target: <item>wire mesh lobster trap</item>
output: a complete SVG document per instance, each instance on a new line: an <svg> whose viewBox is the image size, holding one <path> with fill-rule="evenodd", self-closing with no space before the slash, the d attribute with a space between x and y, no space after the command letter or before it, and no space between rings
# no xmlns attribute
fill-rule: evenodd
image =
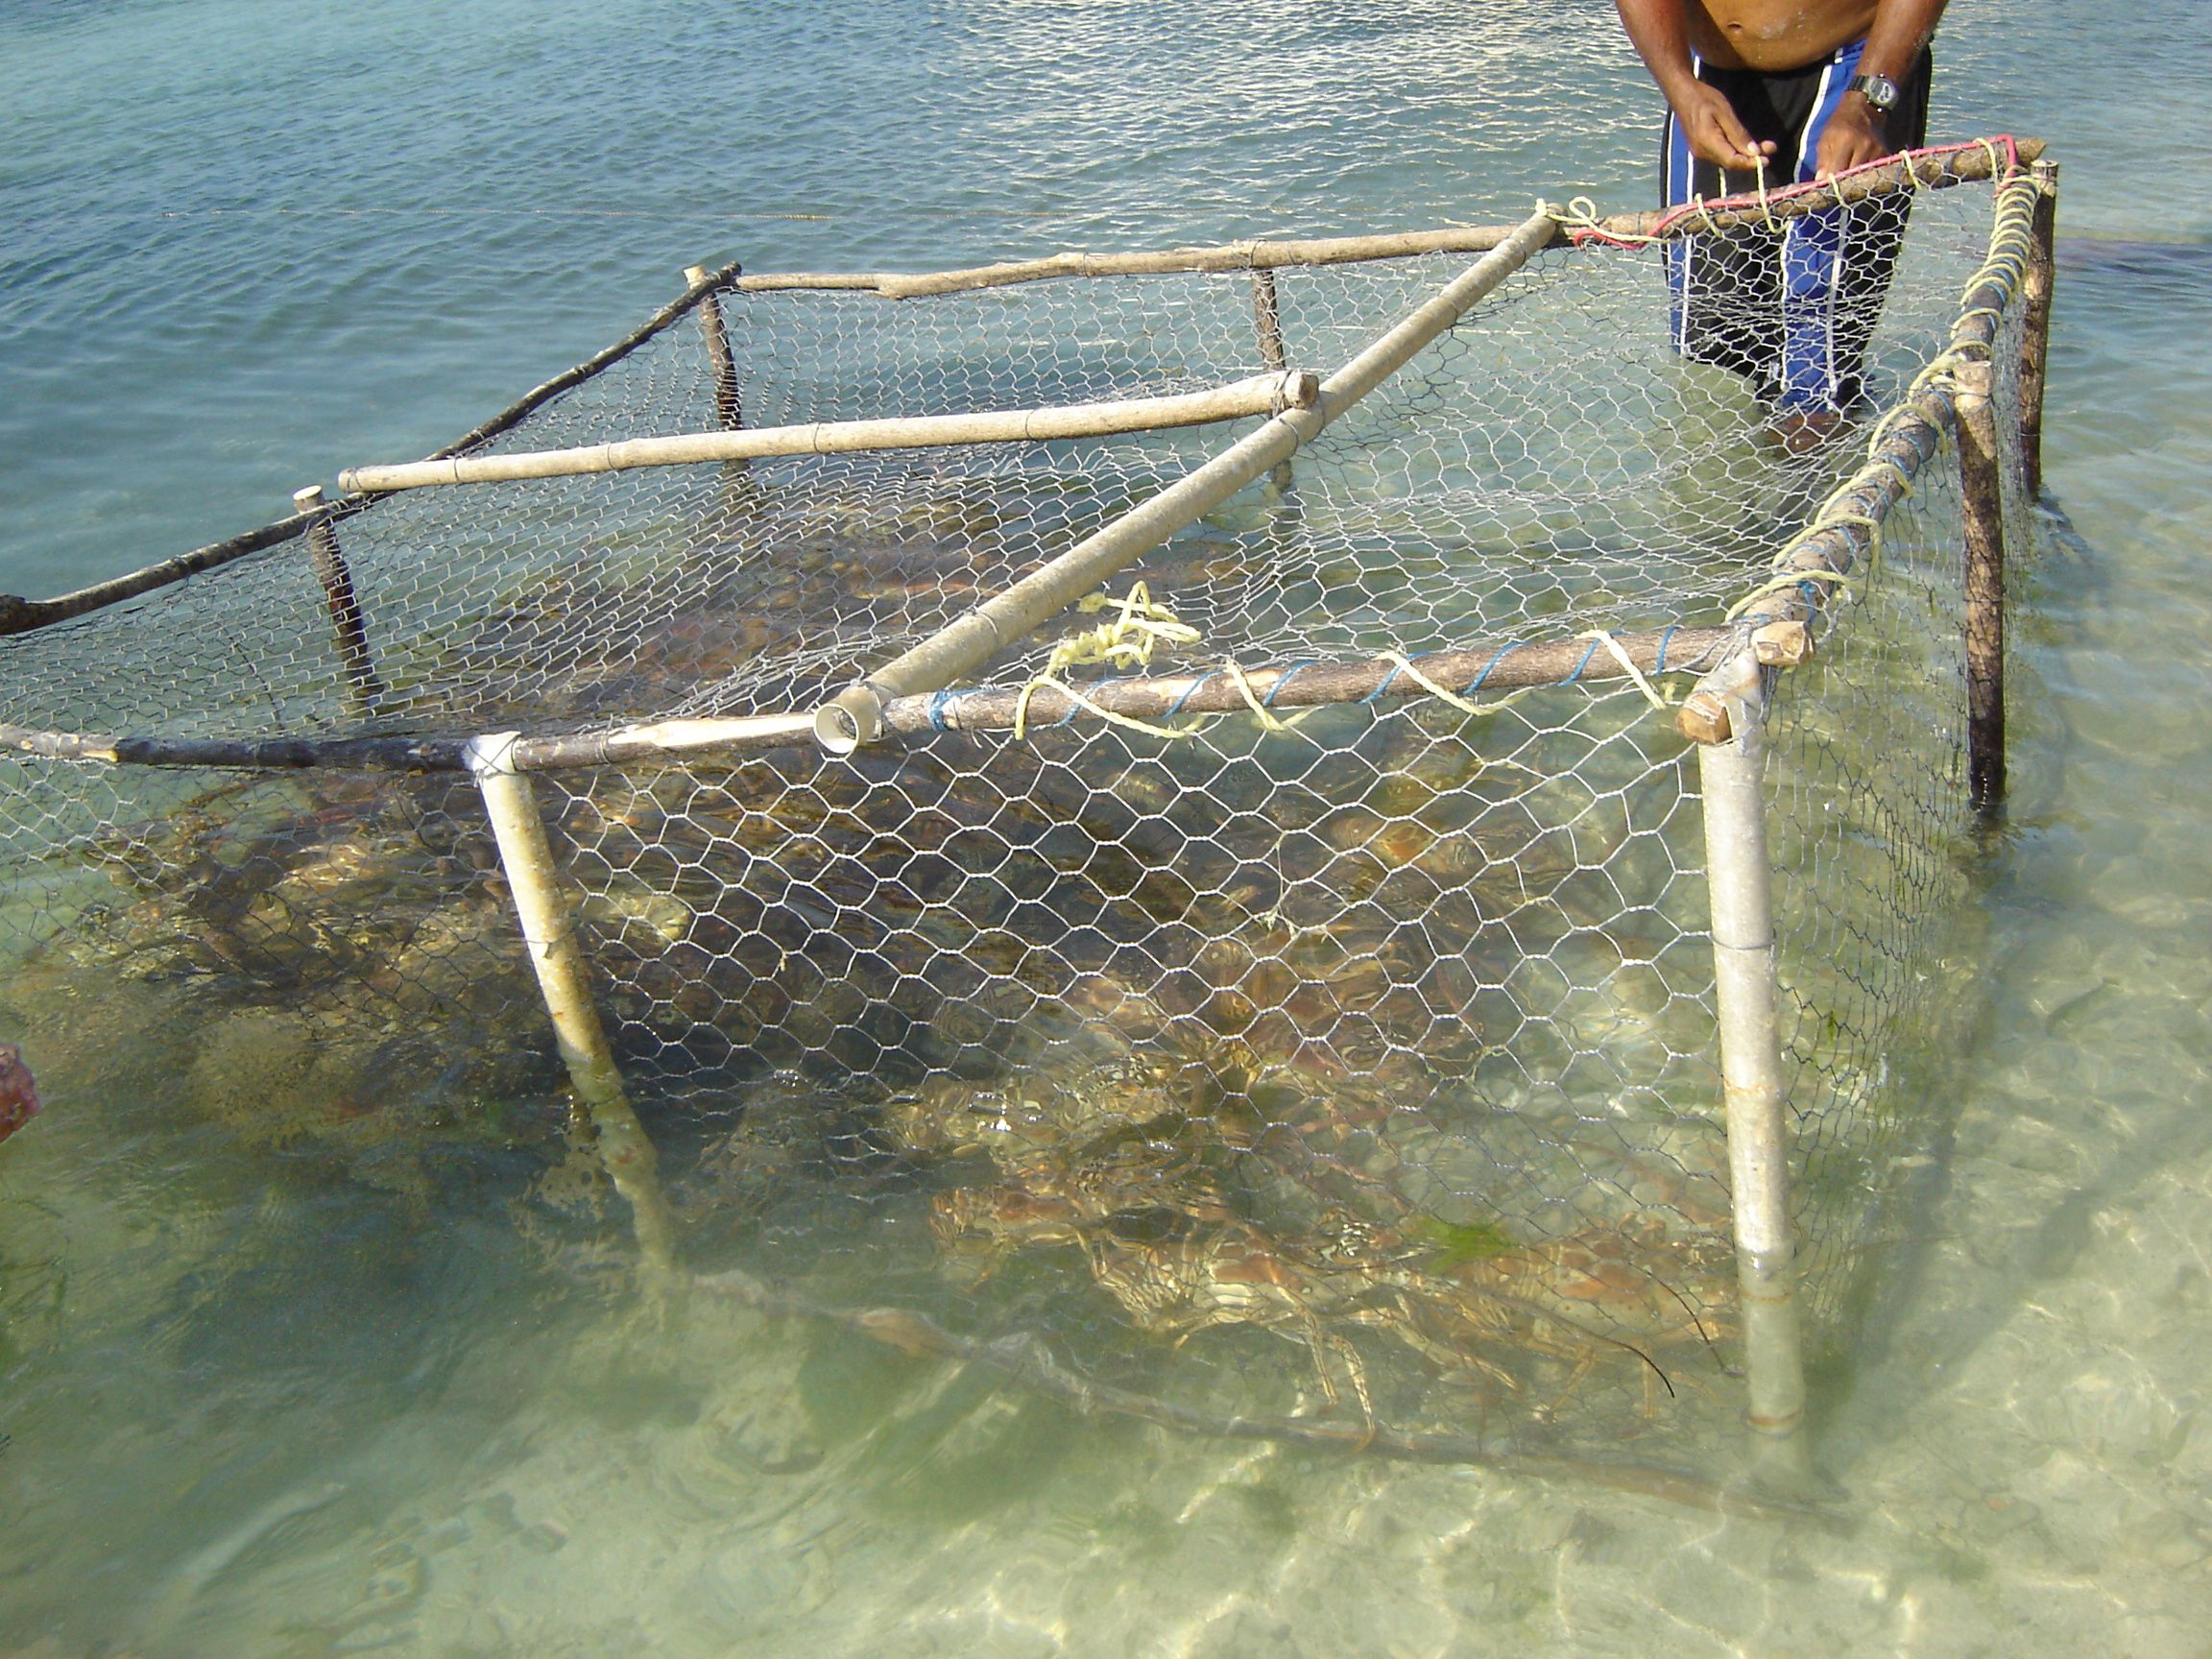
<svg viewBox="0 0 2212 1659"><path fill-rule="evenodd" d="M645 1254L767 1307L816 1311L896 1344L986 1359L1075 1400L1187 1425L1477 1455L1536 1425L1611 1435L1705 1397L1786 1433L1800 1410L1800 1308L1834 1341L1893 1151L1911 1138L1898 1064L1941 985L1932 967L1962 880L1955 848L2002 785L2002 515L2032 499L2055 170L2006 142L1925 153L1820 187L1621 221L1544 207L1518 228L1046 260L920 276L709 274L641 328L427 462L358 469L263 530L56 601L0 601L8 1006L58 1046L161 1026L181 1047L188 1102L252 1139L346 1150L460 1121L513 1135L512 1102L551 1093L547 1007L584 1131L633 1213ZM1738 245L1788 276L1791 238L1911 217L1894 281L1860 299L1864 421L1784 432L1756 377L1679 351L1664 272L1691 250ZM1751 335L1787 342L1800 300L1788 284L1736 297Z"/></svg>

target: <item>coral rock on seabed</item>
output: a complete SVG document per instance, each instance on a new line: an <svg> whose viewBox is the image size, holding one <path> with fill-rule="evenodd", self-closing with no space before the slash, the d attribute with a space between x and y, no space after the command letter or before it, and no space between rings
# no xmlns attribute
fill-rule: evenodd
<svg viewBox="0 0 2212 1659"><path fill-rule="evenodd" d="M23 1063L19 1047L13 1045L0 1045L0 1142L40 1112L41 1105L31 1070Z"/></svg>

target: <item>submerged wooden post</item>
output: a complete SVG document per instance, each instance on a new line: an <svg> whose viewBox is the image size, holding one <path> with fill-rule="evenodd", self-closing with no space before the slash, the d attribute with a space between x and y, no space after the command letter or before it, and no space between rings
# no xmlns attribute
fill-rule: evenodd
<svg viewBox="0 0 2212 1659"><path fill-rule="evenodd" d="M1287 369L1286 353L1281 327L1277 280L1273 267L1256 267L1251 274L1256 329L1262 366L1269 371L1280 373ZM1286 458L1272 470L1270 480L1279 507L1295 481L1291 464Z"/></svg>
<svg viewBox="0 0 2212 1659"><path fill-rule="evenodd" d="M1255 268L1251 275L1256 326L1262 366L1268 370L1281 371L1287 367L1285 345L1281 329L1277 283L1274 269Z"/></svg>
<svg viewBox="0 0 2212 1659"><path fill-rule="evenodd" d="M531 781L513 766L518 733L476 736L468 743L465 757L482 792L522 930L565 1067L613 1184L631 1208L636 1238L649 1277L664 1279L674 1268L674 1229L658 1183L656 1151L631 1108L590 996L585 966L574 937L572 916L561 895L550 848Z"/></svg>
<svg viewBox="0 0 2212 1659"><path fill-rule="evenodd" d="M376 674L351 576L329 519L317 517L307 528L306 541L310 563L323 588L335 633L337 649L349 683L349 698L358 715L372 713L387 689ZM310 514L323 502L323 489L318 484L294 492L292 498L296 513Z"/></svg>
<svg viewBox="0 0 2212 1659"><path fill-rule="evenodd" d="M1756 653L1746 650L1705 678L1698 690L1727 705L1726 737L1698 747L1716 975L1716 1015L1719 1038L1734 1229L1748 1385L1747 1421L1769 1454L1801 1461L1805 1387L1789 1200L1789 1143L1762 774L1765 746L1765 693Z"/></svg>
<svg viewBox="0 0 2212 1659"><path fill-rule="evenodd" d="M2058 168L2056 162L2038 159L2031 168L2038 190L2021 292L2023 309L2019 370L2021 459L2023 479L2030 503L2039 500L2042 493L2041 439L2051 310L2055 279L2055 239Z"/></svg>
<svg viewBox="0 0 2212 1659"><path fill-rule="evenodd" d="M715 411L718 424L724 430L741 429L743 423L737 380L718 295L709 292L698 301L698 315L712 373ZM703 266L686 266L683 276L689 286L695 287L707 281L709 274Z"/></svg>
<svg viewBox="0 0 2212 1659"><path fill-rule="evenodd" d="M1967 688L1969 801L1977 812L1989 816L2001 807L2006 783L2005 727L2005 589L2004 501L1995 417L1991 399L1992 367L1985 361L1968 361L1957 369L1955 404L1964 527L1963 622Z"/></svg>

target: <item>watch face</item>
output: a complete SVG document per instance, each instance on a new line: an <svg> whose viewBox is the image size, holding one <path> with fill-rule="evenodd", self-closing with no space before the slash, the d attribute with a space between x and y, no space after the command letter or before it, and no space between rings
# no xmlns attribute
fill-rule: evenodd
<svg viewBox="0 0 2212 1659"><path fill-rule="evenodd" d="M1896 83L1887 77L1876 75L1863 75L1854 78L1852 85L1863 93L1871 108L1886 114L1898 101L1899 89Z"/></svg>

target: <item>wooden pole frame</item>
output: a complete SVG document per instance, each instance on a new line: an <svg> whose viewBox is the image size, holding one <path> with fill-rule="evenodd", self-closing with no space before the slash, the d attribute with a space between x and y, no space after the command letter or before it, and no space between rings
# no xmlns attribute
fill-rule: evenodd
<svg viewBox="0 0 2212 1659"><path fill-rule="evenodd" d="M591 997L586 965L575 939L571 907L565 902L534 787L512 764L517 733L477 735L466 747L466 761L479 784L529 954L579 1106L595 1135L596 1146L616 1190L629 1204L642 1262L649 1279L665 1283L675 1267L675 1228L659 1185L655 1148L632 1110Z"/></svg>
<svg viewBox="0 0 2212 1659"><path fill-rule="evenodd" d="M1179 428L1310 407L1319 394L1318 381L1310 373L1277 372L1193 393L1118 401L966 414L867 420L642 438L575 448L470 455L347 469L339 480L348 491L385 493L423 487L526 480L701 463L981 444L1039 442Z"/></svg>
<svg viewBox="0 0 2212 1659"><path fill-rule="evenodd" d="M312 485L294 492L292 498L296 512L309 516L305 538L310 563L323 589L348 686L349 699L357 716L373 715L387 690L376 672L351 574L328 515L317 512L324 496L321 485Z"/></svg>
<svg viewBox="0 0 2212 1659"><path fill-rule="evenodd" d="M1312 406L1289 408L1171 486L827 702L817 712L816 737L831 754L846 755L882 735L884 705L898 697L942 689L1222 503L1292 454L1402 367L1534 255L1557 227L1547 211L1526 220L1512 235L1322 382Z"/></svg>
<svg viewBox="0 0 2212 1659"><path fill-rule="evenodd" d="M1992 370L1986 360L1960 364L1957 372L1956 420L1964 529L1963 622L1968 727L1968 797L1973 809L1985 817L2001 810L2006 784L2006 713L2005 709L2006 595L2005 511L1999 444L1991 397Z"/></svg>
<svg viewBox="0 0 2212 1659"><path fill-rule="evenodd" d="M2056 221L2059 170L2056 162L2038 158L2031 167L2039 194L2032 223L2031 249L2021 286L2023 310L2019 371L2021 467L2028 500L2032 503L2042 498L2042 434L2051 313L2056 275Z"/></svg>
<svg viewBox="0 0 2212 1659"><path fill-rule="evenodd" d="M1790 1198L1787 1073L1781 1041L1764 788L1766 689L1756 654L1742 651L1706 678L1699 689L1728 702L1731 738L1697 746L1716 974L1715 998L1747 1381L1746 1422L1767 1442L1794 1441L1803 1426L1806 1394Z"/></svg>

